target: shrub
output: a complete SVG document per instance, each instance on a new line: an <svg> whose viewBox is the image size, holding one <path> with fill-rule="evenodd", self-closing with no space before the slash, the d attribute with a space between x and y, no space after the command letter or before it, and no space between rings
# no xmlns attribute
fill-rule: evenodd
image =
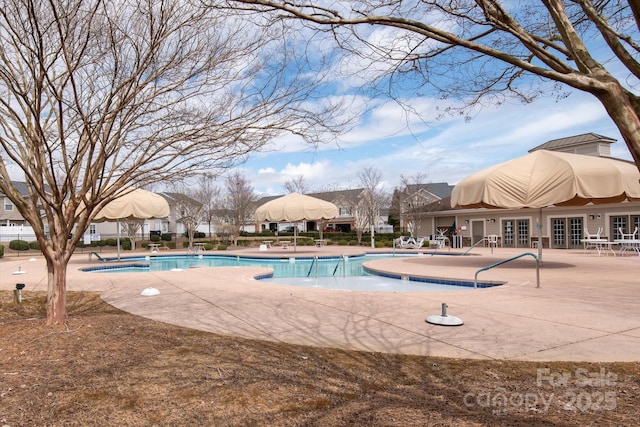
<svg viewBox="0 0 640 427"><path fill-rule="evenodd" d="M0 245L0 258L3 257L4 253L4 246L2 245Z"/></svg>
<svg viewBox="0 0 640 427"><path fill-rule="evenodd" d="M130 239L128 238L126 238L121 240L121 248L124 250L131 250L132 248L132 244Z"/></svg>
<svg viewBox="0 0 640 427"><path fill-rule="evenodd" d="M194 234L194 238L196 239L201 238L205 238L206 236L207 235L203 232L198 232L197 230ZM188 232L184 232L183 235L183 237L188 238Z"/></svg>
<svg viewBox="0 0 640 427"><path fill-rule="evenodd" d="M342 246L346 246L348 245L348 241L345 239L340 239L338 242L338 244Z"/></svg>
<svg viewBox="0 0 640 427"><path fill-rule="evenodd" d="M351 246L357 246L358 244L357 240L349 240L348 245Z"/></svg>
<svg viewBox="0 0 640 427"><path fill-rule="evenodd" d="M160 236L156 234L151 234L150 237L150 241L152 242L156 242L160 241Z"/></svg>
<svg viewBox="0 0 640 427"><path fill-rule="evenodd" d="M32 241L30 242L29 243L29 248L35 250L40 250L40 246L38 241Z"/></svg>
<svg viewBox="0 0 640 427"><path fill-rule="evenodd" d="M21 240L11 240L9 244L9 248L13 250L20 251L25 251L29 249L29 244L27 241Z"/></svg>
<svg viewBox="0 0 640 427"><path fill-rule="evenodd" d="M117 239L113 238L109 238L105 240L106 246L117 246Z"/></svg>
<svg viewBox="0 0 640 427"><path fill-rule="evenodd" d="M213 244L208 242L204 244L204 249L207 250L212 250L213 248Z"/></svg>
<svg viewBox="0 0 640 427"><path fill-rule="evenodd" d="M167 242L168 242L172 241L173 237L171 233L163 233L161 236L161 240Z"/></svg>
<svg viewBox="0 0 640 427"><path fill-rule="evenodd" d="M217 250L223 251L227 249L227 246L223 244L219 244L217 247Z"/></svg>

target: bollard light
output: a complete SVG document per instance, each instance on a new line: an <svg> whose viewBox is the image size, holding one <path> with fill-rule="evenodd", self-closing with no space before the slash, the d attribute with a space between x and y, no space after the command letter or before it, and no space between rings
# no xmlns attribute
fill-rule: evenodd
<svg viewBox="0 0 640 427"><path fill-rule="evenodd" d="M14 291L14 302L18 304L20 304L22 302L22 298L21 291L25 288L25 284L23 283L18 283L16 284L16 288Z"/></svg>

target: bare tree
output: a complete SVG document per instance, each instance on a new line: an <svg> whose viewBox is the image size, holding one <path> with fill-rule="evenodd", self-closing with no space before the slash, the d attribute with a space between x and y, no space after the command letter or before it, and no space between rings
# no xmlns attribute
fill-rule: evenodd
<svg viewBox="0 0 640 427"><path fill-rule="evenodd" d="M299 175L295 177L285 181L284 186L285 190L289 193L292 193L296 192L302 194L306 194L312 191L307 184L303 175Z"/></svg>
<svg viewBox="0 0 640 427"><path fill-rule="evenodd" d="M136 238L143 228L145 220L141 219L130 219L120 223L120 224L126 235L131 243L131 249L132 251L136 249Z"/></svg>
<svg viewBox="0 0 640 427"><path fill-rule="evenodd" d="M0 190L11 200L24 218L31 224L47 264L48 278L47 324L66 323L66 267L83 232L70 234L74 227L85 231L98 211L121 194L123 188L178 180L204 172L226 170L285 130L322 140L323 126L332 123L327 113L337 105L307 103L318 82L297 71L297 55L278 26L253 25L252 19L262 19L254 13L243 16L218 9L205 8L200 2L173 0L125 0L114 2L98 0L0 0ZM12 178L26 181L29 195L24 197L12 183Z"/></svg>
<svg viewBox="0 0 640 427"><path fill-rule="evenodd" d="M360 196L360 201L359 205L363 212L367 224L370 228L371 236L371 247L375 248L375 226L381 210L388 200L388 196L382 187L382 172L374 167L367 167L358 173L359 180L363 190Z"/></svg>
<svg viewBox="0 0 640 427"><path fill-rule="evenodd" d="M298 2L259 0L236 0L229 3L252 5L260 10L282 12L330 31L339 45L364 61L361 72L379 71L377 81L401 94L398 86L402 83L414 83L417 91L423 92L431 88L447 97L455 97L477 107L483 101L501 103L510 93L527 103L543 95L567 96L560 88L568 87L591 94L599 100L621 133L636 163L640 168L640 99L636 93L640 72L638 32L640 25L640 5L637 1L543 0L536 2L512 2L492 0L433 0L345 1L331 2L331 10L321 2ZM374 37L375 25L391 30L382 37ZM553 85L540 85L543 80Z"/></svg>
<svg viewBox="0 0 640 427"><path fill-rule="evenodd" d="M356 237L358 245L362 244L361 243L363 234L365 230L369 224L367 215L366 210L363 205L359 203L357 206L353 207L353 225L356 232Z"/></svg>
<svg viewBox="0 0 640 427"><path fill-rule="evenodd" d="M229 224L234 226L232 237L236 246L239 234L244 228L244 225L252 218L255 207L256 196L253 188L248 180L244 177L240 171L234 171L227 176L225 180L226 196L226 207L230 213Z"/></svg>
<svg viewBox="0 0 640 427"><path fill-rule="evenodd" d="M204 174L198 181L198 185L194 193L195 198L203 204L203 219L208 223L208 236L212 238L212 225L217 222L218 214L222 208L222 191L220 187L214 184L216 178L208 174Z"/></svg>
<svg viewBox="0 0 640 427"><path fill-rule="evenodd" d="M185 186L181 192L171 194L175 201L175 220L183 225L188 238L188 251L193 251L194 236L204 216L205 206L200 201L195 199L195 191L190 191Z"/></svg>
<svg viewBox="0 0 640 427"><path fill-rule="evenodd" d="M422 173L418 173L412 176L401 175L400 179L401 185L400 212L400 218L401 226L411 233L411 237L420 237L420 221L424 207L435 200L420 197L419 190L420 184L425 184L426 175Z"/></svg>

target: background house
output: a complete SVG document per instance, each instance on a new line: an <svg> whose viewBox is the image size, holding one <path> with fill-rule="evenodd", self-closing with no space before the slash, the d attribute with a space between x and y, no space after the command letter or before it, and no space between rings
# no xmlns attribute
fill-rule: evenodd
<svg viewBox="0 0 640 427"><path fill-rule="evenodd" d="M19 212L11 200L4 194L0 191L0 242L8 242L15 239L30 241L35 240L35 235L31 226ZM28 191L26 183L13 181L11 182L23 196L28 196Z"/></svg>
<svg viewBox="0 0 640 427"><path fill-rule="evenodd" d="M357 217L362 206L362 198L364 189L360 188L356 189L352 189L310 193L306 195L333 203L338 209L339 214L336 218L322 222L314 221L307 221L303 224L298 225L300 231L335 231L348 232L353 231L356 227ZM388 222L389 208L383 207L377 214L374 226L376 232L391 232ZM292 225L284 223L263 223L258 225L259 230L283 231ZM263 197L256 202L256 207L282 196L283 195Z"/></svg>

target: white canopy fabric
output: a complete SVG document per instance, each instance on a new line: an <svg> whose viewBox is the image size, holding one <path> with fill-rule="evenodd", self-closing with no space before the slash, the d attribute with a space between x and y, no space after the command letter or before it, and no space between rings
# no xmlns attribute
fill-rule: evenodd
<svg viewBox="0 0 640 427"><path fill-rule="evenodd" d="M338 208L332 203L316 198L298 193L292 193L268 202L258 207L255 213L255 218L256 222L300 222L306 220L313 221L334 218L338 216Z"/></svg>
<svg viewBox="0 0 640 427"><path fill-rule="evenodd" d="M526 155L482 170L460 181L454 188L451 195L451 206L455 208L504 208L508 209L531 208L542 208L552 206L578 206L590 203L599 204L620 202L626 200L640 200L640 173L636 165L625 161L608 158L544 150L538 150ZM542 262L541 224L535 224L538 231L538 260Z"/></svg>
<svg viewBox="0 0 640 427"><path fill-rule="evenodd" d="M577 206L589 203L599 204L620 202L626 200L640 200L640 173L634 163L609 158L542 150L538 150L529 154L480 171L460 181L454 188L451 195L451 206L463 208L541 208L551 206Z"/></svg>
<svg viewBox="0 0 640 427"><path fill-rule="evenodd" d="M95 222L135 219L141 219L164 218L169 216L170 210L168 202L161 196L152 192L140 189L124 189L124 194L106 205L97 215L94 219Z"/></svg>
<svg viewBox="0 0 640 427"><path fill-rule="evenodd" d="M144 219L164 218L169 216L170 210L168 202L161 196L152 192L140 189L124 188L122 191L123 195L108 203L96 216L93 220L95 222L117 221L117 259L120 260L120 220Z"/></svg>

